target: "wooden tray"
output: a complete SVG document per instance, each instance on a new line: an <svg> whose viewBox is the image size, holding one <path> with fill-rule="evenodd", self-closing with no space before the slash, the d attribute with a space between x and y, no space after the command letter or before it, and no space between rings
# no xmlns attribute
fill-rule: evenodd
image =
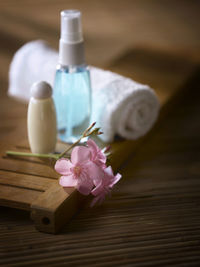
<svg viewBox="0 0 200 267"><path fill-rule="evenodd" d="M40 231L51 233L57 233L61 228L77 211L84 202L85 198L78 193L75 189L69 188L65 191L58 183L58 174L54 171L53 166L54 162L49 160L42 160L34 158L28 158L6 157L5 150L29 151L28 147L27 140L23 141L13 139L13 145L7 144L0 144L1 151L0 156L0 205L29 211L34 222L36 228ZM140 82L147 83L156 90L160 100L162 109L160 120L163 119L171 104L176 104L175 100L183 93L183 89L187 87L186 83L192 76L196 69L195 65L182 59L170 55L148 52L145 56L144 51L142 55L134 50L121 58L110 67L112 70L131 77ZM145 145L144 141L153 132L151 131L147 136L136 141L118 141L112 144L113 155L112 160L112 165L116 171L136 150L140 145ZM158 120L157 126L160 125Z"/></svg>

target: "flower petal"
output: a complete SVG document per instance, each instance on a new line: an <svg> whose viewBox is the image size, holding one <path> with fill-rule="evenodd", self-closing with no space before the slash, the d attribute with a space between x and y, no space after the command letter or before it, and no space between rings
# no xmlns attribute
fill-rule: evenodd
<svg viewBox="0 0 200 267"><path fill-rule="evenodd" d="M102 186L102 184L97 185L92 191L91 190L92 195L96 196L102 193L104 189Z"/></svg>
<svg viewBox="0 0 200 267"><path fill-rule="evenodd" d="M91 160L95 162L95 163L101 167L105 168L106 167L105 165L106 161L106 157L105 155L92 139L89 139L87 142L88 148L90 149L91 153Z"/></svg>
<svg viewBox="0 0 200 267"><path fill-rule="evenodd" d="M96 153L98 152L99 148L96 144L92 139L89 139L87 142L88 147L93 151Z"/></svg>
<svg viewBox="0 0 200 267"><path fill-rule="evenodd" d="M101 151L99 151L98 156L98 158L100 162L105 164L106 162L106 155Z"/></svg>
<svg viewBox="0 0 200 267"><path fill-rule="evenodd" d="M109 176L115 177L114 176L113 171L111 166L110 166L106 168L105 167L104 172Z"/></svg>
<svg viewBox="0 0 200 267"><path fill-rule="evenodd" d="M91 162L87 164L87 172L89 176L93 181L93 182L96 187L99 183L100 185L104 176L104 174L103 169L95 164L96 163Z"/></svg>
<svg viewBox="0 0 200 267"><path fill-rule="evenodd" d="M87 147L81 146L76 146L72 151L71 156L71 160L73 164L81 163L89 161L91 156L90 151Z"/></svg>
<svg viewBox="0 0 200 267"><path fill-rule="evenodd" d="M81 176L78 182L77 187L76 187L79 192L84 195L88 195L90 194L92 189L94 185L92 180L88 177L87 179L81 179Z"/></svg>
<svg viewBox="0 0 200 267"><path fill-rule="evenodd" d="M68 176L61 176L59 182L60 185L64 187L76 187L77 183L77 180L72 177L74 176L70 175Z"/></svg>
<svg viewBox="0 0 200 267"><path fill-rule="evenodd" d="M70 169L73 165L70 161L69 159L62 158L58 160L57 160L54 169L55 167L56 172L60 173L62 175L69 175L71 173L70 170Z"/></svg>
<svg viewBox="0 0 200 267"><path fill-rule="evenodd" d="M111 188L121 179L122 175L118 173L117 173L114 178L114 179L110 185Z"/></svg>

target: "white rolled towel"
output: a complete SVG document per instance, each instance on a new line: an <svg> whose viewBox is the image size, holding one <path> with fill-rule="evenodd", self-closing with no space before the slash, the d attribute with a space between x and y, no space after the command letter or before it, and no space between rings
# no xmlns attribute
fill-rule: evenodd
<svg viewBox="0 0 200 267"><path fill-rule="evenodd" d="M112 72L93 67L90 67L92 94L92 111L91 122L96 121L98 126L101 127L104 134L99 137L105 142L112 142L117 134L118 135L126 139L134 140L146 134L152 127L158 116L160 105L157 97L154 91L149 86L138 83L130 79ZM30 97L30 88L33 82L44 80L48 82L53 86L56 65L58 60L58 53L47 45L44 41L37 40L28 43L23 46L16 52L10 65L9 78L9 85L8 94L23 100L28 101Z"/></svg>

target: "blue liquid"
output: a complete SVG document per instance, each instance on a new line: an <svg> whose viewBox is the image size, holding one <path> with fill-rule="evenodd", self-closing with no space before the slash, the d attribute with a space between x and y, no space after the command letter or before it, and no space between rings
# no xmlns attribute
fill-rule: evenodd
<svg viewBox="0 0 200 267"><path fill-rule="evenodd" d="M88 127L90 122L91 104L91 94L90 77L88 69L85 67L79 67L59 67L56 72L53 97L55 104L57 116L57 124L59 137L62 141L66 142L71 143L75 142L80 137L84 130Z"/></svg>

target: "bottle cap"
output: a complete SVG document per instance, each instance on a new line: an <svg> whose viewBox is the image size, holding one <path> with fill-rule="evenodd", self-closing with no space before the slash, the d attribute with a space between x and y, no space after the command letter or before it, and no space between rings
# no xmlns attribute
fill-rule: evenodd
<svg viewBox="0 0 200 267"><path fill-rule="evenodd" d="M82 29L81 22L81 12L77 10L64 10L62 11L61 12L61 39L63 42L73 44L78 43L83 41Z"/></svg>
<svg viewBox="0 0 200 267"><path fill-rule="evenodd" d="M44 99L48 98L52 96L52 87L48 83L44 81L42 81L34 83L31 87L31 96L37 99Z"/></svg>

